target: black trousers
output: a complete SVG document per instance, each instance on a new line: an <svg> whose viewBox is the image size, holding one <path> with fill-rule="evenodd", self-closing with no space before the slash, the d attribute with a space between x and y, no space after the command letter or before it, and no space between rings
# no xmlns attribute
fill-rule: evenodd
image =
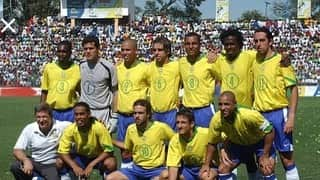
<svg viewBox="0 0 320 180"><path fill-rule="evenodd" d="M32 163L33 167L34 167L33 172L36 173L41 176L47 180L60 180L60 177L57 170L55 162L54 164L40 164L42 163L35 162L32 160L31 159ZM13 162L10 168L10 170L14 176L16 180L32 180L33 175L30 176L24 173L22 169L23 164L19 161L14 161L16 162Z"/></svg>

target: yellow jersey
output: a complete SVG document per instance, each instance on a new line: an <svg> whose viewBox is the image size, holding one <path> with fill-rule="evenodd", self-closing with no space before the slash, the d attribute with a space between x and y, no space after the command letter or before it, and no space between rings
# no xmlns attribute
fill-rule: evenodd
<svg viewBox="0 0 320 180"><path fill-rule="evenodd" d="M75 123L68 126L64 131L59 143L58 153L63 154L67 154L72 153L73 147L74 143L75 153L77 154L85 156L89 158L93 158L99 156L103 152L113 152L114 150L110 134L103 124L99 122L95 119L91 118L92 123L90 129L87 131L80 131Z"/></svg>
<svg viewBox="0 0 320 180"><path fill-rule="evenodd" d="M167 161L167 166L170 167L181 167L181 163L185 166L196 166L201 167L204 161L204 158L206 153L208 142L208 128L195 127L193 136L190 140L186 140L181 137L178 133L175 134L170 141L168 150Z"/></svg>
<svg viewBox="0 0 320 180"><path fill-rule="evenodd" d="M283 108L288 106L288 100L286 94L286 88L297 84L297 82L294 70L292 66L285 67L281 67L280 63L281 59L281 54L275 54L271 57L262 61L258 60L258 59L254 61L253 65L254 83L254 99L255 99L253 107L259 111L268 111L276 109Z"/></svg>
<svg viewBox="0 0 320 180"><path fill-rule="evenodd" d="M80 69L77 64L73 64L67 69L63 69L55 62L48 64L45 66L41 80L41 90L44 90L48 92L46 102L54 109L63 109L72 108L77 101L78 100L76 92L77 87L80 82Z"/></svg>
<svg viewBox="0 0 320 180"><path fill-rule="evenodd" d="M164 165L165 161L165 142L169 142L169 141L174 134L174 131L166 124L161 122L155 121L150 121L147 128L143 133L137 130L136 124L131 124L128 128L126 134L124 144L125 142L125 148L131 152L132 152L133 158L134 163L146 169L149 169L163 165Z"/></svg>
<svg viewBox="0 0 320 180"><path fill-rule="evenodd" d="M180 77L179 72L179 65L178 61L173 61L163 65L163 67L159 67L157 66L155 61L153 61L149 66L149 76L148 74L149 79L150 89L150 100L152 107L155 112L165 112L173 109L177 107L178 98L179 90Z"/></svg>
<svg viewBox="0 0 320 180"><path fill-rule="evenodd" d="M138 99L145 99L147 98L148 84L148 65L144 63L137 60L130 66L132 67L129 68L125 67L123 62L122 62L117 66L118 86L119 91L118 92L118 110L119 112L128 113L132 113L133 111L133 103Z"/></svg>
<svg viewBox="0 0 320 180"><path fill-rule="evenodd" d="M215 79L218 74L214 67L214 63L212 64L208 63L207 56L203 55L198 58L194 64L189 63L186 57L182 57L179 61L179 65L180 73L183 84L184 89L183 100L182 102L184 106L194 108L206 106L213 102Z"/></svg>
<svg viewBox="0 0 320 180"><path fill-rule="evenodd" d="M221 115L221 111L219 111L215 114L210 123L209 130L209 138L208 142L212 144L216 144L225 141L224 136L226 136L228 140L235 144L242 145L251 145L256 143L263 139L265 135L271 132L273 127L269 121L264 118L262 114L257 111L245 108L238 108L235 113L235 117L233 122L230 122L224 119Z"/></svg>
<svg viewBox="0 0 320 180"><path fill-rule="evenodd" d="M256 57L244 51L242 51L235 60L231 61L227 60L226 56L222 54L220 55L215 63L219 73L219 77L222 81L221 86L221 92L227 91L231 91L235 94L237 102L239 106L251 108L253 104L253 78L252 65L255 58Z"/></svg>

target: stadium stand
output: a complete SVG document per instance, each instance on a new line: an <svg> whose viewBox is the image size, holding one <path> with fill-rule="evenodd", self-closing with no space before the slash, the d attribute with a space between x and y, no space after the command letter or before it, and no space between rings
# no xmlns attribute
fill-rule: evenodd
<svg viewBox="0 0 320 180"><path fill-rule="evenodd" d="M138 40L139 51L140 57L147 62L151 57L151 53L150 49L152 40L158 36L163 35L172 41L173 59L179 58L185 54L183 46L183 37L187 32L194 31L202 35L202 51L206 53L206 48L212 44L221 48L222 46L218 38L221 30L231 27L240 29L243 33L245 38L244 49L249 50L253 48L252 35L256 26L264 25L270 28L275 36L274 41L277 49L282 48L290 49L292 63L295 67L299 83L303 85L312 85L320 83L320 23L312 23L306 26L302 21L293 20L289 22L283 21L275 21L261 22L253 21L249 23L236 22L220 23L209 20L203 20L199 23L173 22L164 17L149 17L139 21L135 21L128 24L119 26L119 35L114 37L114 29L113 25L100 24L95 22L78 25L72 28L64 19L53 18L49 24L46 19L41 19L20 28L17 34L1 34L0 45L1 49L0 54L0 86L8 86L39 87L40 81L41 71L45 63L50 62L55 60L55 50L57 43L65 38L73 42L73 58L79 61L82 57L82 50L81 41L83 37L89 34L98 36L101 41L101 47L102 57L111 60L115 63L120 59L119 54L121 42L128 37Z"/></svg>

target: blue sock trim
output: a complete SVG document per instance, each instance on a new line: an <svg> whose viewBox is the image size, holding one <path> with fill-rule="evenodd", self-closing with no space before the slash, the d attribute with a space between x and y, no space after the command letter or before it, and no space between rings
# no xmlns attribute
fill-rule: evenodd
<svg viewBox="0 0 320 180"><path fill-rule="evenodd" d="M290 165L286 167L284 167L286 171L289 171L297 167L295 166L297 165L293 164L291 165Z"/></svg>
<svg viewBox="0 0 320 180"><path fill-rule="evenodd" d="M222 180L226 180L232 177L233 177L233 173L230 173L226 174L219 174L218 176L219 178L217 179Z"/></svg>
<svg viewBox="0 0 320 180"><path fill-rule="evenodd" d="M272 174L268 176L264 176L264 179L267 180L275 180L276 178L277 177L273 174Z"/></svg>

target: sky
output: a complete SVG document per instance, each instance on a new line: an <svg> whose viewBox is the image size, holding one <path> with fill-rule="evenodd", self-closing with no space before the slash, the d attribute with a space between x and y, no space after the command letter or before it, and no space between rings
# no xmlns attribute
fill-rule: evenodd
<svg viewBox="0 0 320 180"><path fill-rule="evenodd" d="M265 2L267 1L272 3L275 0L229 0L230 10L229 8L230 16L231 20L238 20L243 12L247 11L248 10L257 10L263 15L265 15L266 4ZM215 5L216 1L214 0L205 0L201 5L199 9L202 13L202 18L214 18L215 16ZM135 5L143 8L146 0L135 0ZM268 5L268 9L267 13L268 17L272 16L272 12L271 5Z"/></svg>

